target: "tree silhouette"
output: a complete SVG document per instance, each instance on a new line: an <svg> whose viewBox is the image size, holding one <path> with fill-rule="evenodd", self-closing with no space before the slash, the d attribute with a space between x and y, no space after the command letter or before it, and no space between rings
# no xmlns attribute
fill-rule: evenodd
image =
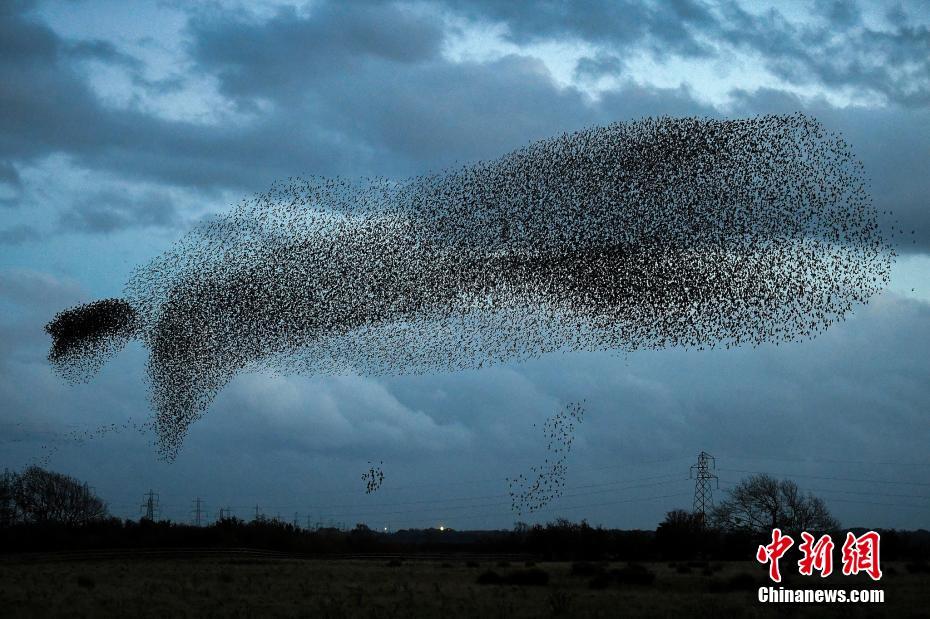
<svg viewBox="0 0 930 619"><path fill-rule="evenodd" d="M838 529L840 524L830 513L824 501L810 493L804 494L793 480L778 480L766 474L755 474L741 481L729 492L730 497L716 506L711 517L712 522L721 529L736 531L768 532L777 527L785 531L826 531Z"/></svg>
<svg viewBox="0 0 930 619"><path fill-rule="evenodd" d="M70 525L79 525L108 517L106 505L87 485L72 477L33 466L18 474L7 475L4 482L11 496L12 510L11 522L44 523L58 523Z"/></svg>

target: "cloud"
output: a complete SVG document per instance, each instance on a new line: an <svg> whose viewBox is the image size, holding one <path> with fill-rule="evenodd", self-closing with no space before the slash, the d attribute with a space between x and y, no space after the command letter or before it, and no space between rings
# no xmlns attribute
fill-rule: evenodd
<svg viewBox="0 0 930 619"><path fill-rule="evenodd" d="M495 157L532 139L613 119L620 110L630 117L651 111L638 105L601 106L574 88L559 88L539 59L514 54L491 62L452 62L439 55L443 32L441 20L388 6L353 5L322 6L306 18L284 9L265 21L222 12L190 21L190 56L199 72L218 80L220 91L249 111L244 120L217 125L165 120L134 108L108 108L88 86L61 38L34 18L16 14L3 17L5 31L30 31L28 38L0 63L0 80L12 87L0 104L0 156L26 162L58 152L69 154L75 165L178 186L261 190L275 179L296 174L409 175L479 157ZM638 84L630 93L631 101L650 88ZM381 35L368 37L377 24ZM96 212L98 223L107 218Z"/></svg>
<svg viewBox="0 0 930 619"><path fill-rule="evenodd" d="M31 309L52 310L56 311L66 304L72 304L84 300L88 297L79 284L73 281L65 280L47 273L25 269L6 269L0 271L0 299L12 302L20 306Z"/></svg>
<svg viewBox="0 0 930 619"><path fill-rule="evenodd" d="M794 84L815 84L823 87L850 90L858 96L869 93L908 107L924 107L930 100L930 28L913 22L902 7L889 9L885 25L866 23L856 2L837 2L815 5L813 14L792 15L776 8L760 11L744 8L750 5L732 0L713 2L629 2L613 0L592 0L587 2L524 4L495 0L464 2L450 0L440 3L477 22L487 21L506 24L509 37L519 43L571 38L583 41L622 58L647 52L659 64L674 59L726 59L726 54L753 55L775 76Z"/></svg>
<svg viewBox="0 0 930 619"><path fill-rule="evenodd" d="M855 5L829 4L819 23L811 22L793 23L775 9L759 14L750 13L734 1L721 4L722 15L712 34L719 40L742 50L758 53L764 65L778 77L797 83L817 83L828 87L852 89L878 94L891 102L913 107L922 107L930 102L930 30L927 26L900 22L891 25L891 30L879 29L866 24Z"/></svg>
<svg viewBox="0 0 930 619"><path fill-rule="evenodd" d="M379 60L398 65L426 62L438 58L443 37L441 26L437 21L415 14L397 5L366 3L324 3L314 7L310 15L302 16L292 7L283 7L269 19L257 23L253 16L235 13L211 14L193 18L189 25L191 37L191 55L202 69L220 78L222 92L242 103L252 97L268 97L276 100L298 98L315 90L313 82L321 75L349 75L369 60Z"/></svg>
<svg viewBox="0 0 930 619"><path fill-rule="evenodd" d="M60 224L63 229L71 231L107 233L135 228L163 227L168 228L179 225L181 218L172 198L164 192L151 190L136 196L114 190L96 191L91 196L82 196L60 215Z"/></svg>
<svg viewBox="0 0 930 619"><path fill-rule="evenodd" d="M352 376L307 379L270 375L246 374L236 379L228 386L211 411L221 418L214 428L234 444L248 440L254 450L261 444L270 451L287 450L363 458L377 454L398 457L413 450L436 454L462 450L471 444L472 432L461 419L448 420L441 423L425 412L405 405L381 383L372 378Z"/></svg>
<svg viewBox="0 0 930 619"><path fill-rule="evenodd" d="M94 60L107 64L120 65L138 72L143 69L144 63L138 59L120 50L112 42L96 39L92 40L82 40L66 43L64 51L71 59L80 60Z"/></svg>
<svg viewBox="0 0 930 619"><path fill-rule="evenodd" d="M602 52L599 52L594 55L582 57L577 63L575 69L575 77L578 79L596 79L606 76L619 76L624 72L625 64L621 58L615 55Z"/></svg>
<svg viewBox="0 0 930 619"><path fill-rule="evenodd" d="M18 224L0 230L0 246L14 246L21 245L28 242L40 240L41 236L36 229L31 226L23 224Z"/></svg>
<svg viewBox="0 0 930 619"><path fill-rule="evenodd" d="M715 24L715 16L704 3L692 0L676 2L641 2L630 0L593 0L569 3L549 2L526 4L495 0L470 1L448 0L443 5L476 21L504 22L507 26L509 38L518 43L537 42L543 40L571 37L609 46L621 52L647 47L660 56L702 56L710 54L714 49L703 40L702 30Z"/></svg>

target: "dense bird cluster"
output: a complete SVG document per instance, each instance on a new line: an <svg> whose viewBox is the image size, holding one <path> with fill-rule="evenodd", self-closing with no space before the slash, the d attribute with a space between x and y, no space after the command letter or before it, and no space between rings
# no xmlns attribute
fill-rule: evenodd
<svg viewBox="0 0 930 619"><path fill-rule="evenodd" d="M60 374L73 383L85 380L96 372L108 358L120 350L128 341L135 331L136 313L126 301L119 299L104 299L60 312L45 328L54 340L49 355L49 360Z"/></svg>
<svg viewBox="0 0 930 619"><path fill-rule="evenodd" d="M894 252L878 225L860 165L844 141L804 114L733 120L664 117L596 127L532 143L501 158L406 180L289 179L192 230L170 251L136 272L125 288L125 301L106 301L63 312L47 328L55 339L51 358L69 379L94 372L96 361L121 345L128 328L150 348L148 371L160 445L169 458L176 453L190 423L206 411L216 393L238 372L262 369L311 374L358 373L373 375L449 371L529 358L556 351L728 346L802 340L820 333L886 285Z"/></svg>
<svg viewBox="0 0 930 619"><path fill-rule="evenodd" d="M361 478L366 484L366 494L370 494L380 489L384 479L384 474L381 467L384 462L380 462L376 467L369 462L369 470L362 474Z"/></svg>
<svg viewBox="0 0 930 619"><path fill-rule="evenodd" d="M547 456L542 466L532 466L528 474L521 474L514 478L508 478L509 490L512 510L517 514L531 513L544 507L560 496L564 488L567 471L567 459L572 447L576 425L583 420L584 407L582 403L571 403L548 419L543 426L544 436L547 442Z"/></svg>

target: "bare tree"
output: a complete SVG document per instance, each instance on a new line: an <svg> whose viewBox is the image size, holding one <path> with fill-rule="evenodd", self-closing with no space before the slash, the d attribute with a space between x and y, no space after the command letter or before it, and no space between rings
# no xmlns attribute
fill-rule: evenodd
<svg viewBox="0 0 930 619"><path fill-rule="evenodd" d="M13 489L16 475L6 468L0 480L0 526L10 526L15 522L17 513L13 495Z"/></svg>
<svg viewBox="0 0 930 619"><path fill-rule="evenodd" d="M105 518L108 514L106 504L85 484L72 477L33 466L13 477L12 492L13 502L18 513L18 520L25 522L42 523L85 524L91 521Z"/></svg>
<svg viewBox="0 0 930 619"><path fill-rule="evenodd" d="M839 523L830 513L822 499L811 494L803 494L795 482L787 479L779 480L764 474L755 474L743 480L731 490L729 498L718 505L714 510L711 517L715 525L726 530L747 530L757 532L766 532L777 527L787 531L827 531L839 528Z"/></svg>

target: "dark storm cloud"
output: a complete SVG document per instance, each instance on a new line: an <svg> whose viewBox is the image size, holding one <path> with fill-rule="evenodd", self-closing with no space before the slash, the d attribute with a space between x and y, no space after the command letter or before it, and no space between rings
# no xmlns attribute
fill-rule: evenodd
<svg viewBox="0 0 930 619"><path fill-rule="evenodd" d="M207 125L165 120L136 110L106 108L89 87L65 44L54 32L26 14L4 14L0 28L16 35L2 40L8 51L0 62L0 80L6 87L0 103L0 158L28 162L55 152L67 153L81 166L120 173L125 176L199 188L220 187L259 190L275 179L297 173L336 174L407 174L462 158L495 154L557 130L578 128L596 117L576 89L558 90L539 61L514 56L492 63L452 63L436 57L439 26L399 12L391 22L386 7L361 8L354 11L327 9L311 19L283 13L266 22L245 22L221 13L212 23L196 18L191 28L193 59L205 74L218 77L221 89L245 109L260 99L272 104L244 122ZM364 36L378 22L394 33L370 40ZM234 52L240 43L263 52L258 63L252 55ZM325 34L337 24L344 30L340 35ZM281 38L275 46L263 43Z"/></svg>
<svg viewBox="0 0 930 619"><path fill-rule="evenodd" d="M110 64L122 65L132 69L138 70L143 67L143 63L135 57L120 51L110 42L96 39L92 40L85 40L68 43L65 48L67 54L75 59L95 60Z"/></svg>
<svg viewBox="0 0 930 619"><path fill-rule="evenodd" d="M226 186L250 186L257 181L265 183L283 171L291 169L293 160L303 160L310 169L341 158L324 139L311 144L293 140L293 127L267 122L257 127L216 127L160 119L134 109L114 109L106 107L92 91L77 67L69 46L49 28L28 15L13 11L0 15L0 80L3 86L0 102L0 158L28 162L53 153L68 153L82 166L119 172L128 176L197 187Z"/></svg>
<svg viewBox="0 0 930 619"><path fill-rule="evenodd" d="M13 246L20 245L24 243L37 240L41 237L37 230L30 226L21 224L8 227L0 230L0 246Z"/></svg>
<svg viewBox="0 0 930 619"><path fill-rule="evenodd" d="M400 65L423 62L438 57L443 34L439 23L388 5L361 3L332 3L316 6L310 16L300 16L292 7L282 8L269 20L259 23L246 15L232 14L195 18L191 20L192 55L204 69L219 77L223 92L239 101L252 96L267 97L277 100L302 96L313 89L313 80L320 75L351 74L369 59L379 59Z"/></svg>
<svg viewBox="0 0 930 619"><path fill-rule="evenodd" d="M875 93L901 105L919 107L930 103L930 28L900 21L889 31L875 29L864 23L854 5L836 3L826 6L819 21L797 25L790 22L778 10L771 10L762 15L751 14L733 1L722 5L722 19L709 34L742 50L761 53L764 65L777 76L793 83L817 83L830 87L855 89L860 92Z"/></svg>
<svg viewBox="0 0 930 619"><path fill-rule="evenodd" d="M350 5L326 6L304 18L286 9L265 22L225 16L195 19L191 25L191 53L201 71L219 77L221 90L246 109L257 101L270 101L274 107L267 122L314 128L318 134L338 134L343 149L353 145L365 156L355 159L355 174L367 172L409 174L477 158L488 157L558 131L578 129L588 124L660 113L711 113L711 108L697 104L685 89L666 90L628 84L624 91L595 104L574 87L558 88L541 60L514 54L489 62L451 62L438 55L441 32L437 24L380 6ZM360 44L355 33L365 33L374 20L397 34L382 40L375 38ZM395 37L410 41L400 48L395 42ZM598 58L600 64L609 63L609 58ZM346 32L332 34L337 27Z"/></svg>
<svg viewBox="0 0 930 619"><path fill-rule="evenodd" d="M63 303L73 303L77 300L85 298L84 292L75 282L62 279L43 272L23 269L7 269L0 272L0 299L7 301L28 309L40 309L44 311Z"/></svg>
<svg viewBox="0 0 930 619"><path fill-rule="evenodd" d="M701 56L710 54L713 49L702 38L702 30L715 24L715 18L705 3L692 0L647 3L634 0L588 0L581 2L565 2L518 3L505 0L484 0L476 1L450 0L443 3L459 13L479 21L497 21L507 23L510 38L518 43L533 42L555 38L574 37L597 43L610 44L624 50L647 47L659 55Z"/></svg>
<svg viewBox="0 0 930 619"><path fill-rule="evenodd" d="M811 83L878 94L905 106L921 106L930 102L930 28L911 23L904 8L896 7L888 12L891 30L880 30L864 23L856 2L835 2L816 6L814 20L798 24L788 19L782 10L772 9L757 15L732 0L717 3L690 1L678 2L625 2L614 0L594 0L571 3L518 3L492 0L465 2L452 0L442 3L473 19L506 23L511 39L520 42L572 37L608 47L620 53L648 49L660 60L673 56L693 58L718 56L722 45L760 55L762 63L777 76L794 83Z"/></svg>
<svg viewBox="0 0 930 619"><path fill-rule="evenodd" d="M151 191L139 196L132 196L125 193L113 191L100 191L79 199L60 216L60 224L64 230L107 233L133 228L160 227L174 227L181 223L180 214L171 197L162 192Z"/></svg>
<svg viewBox="0 0 930 619"><path fill-rule="evenodd" d="M0 191L3 191L0 195L0 206L15 206L18 202L18 197L23 187L23 183L18 171L14 165L6 161L0 161Z"/></svg>
<svg viewBox="0 0 930 619"><path fill-rule="evenodd" d="M0 162L0 183L8 184L8 185L19 188L22 184L21 179L15 167L8 162Z"/></svg>
<svg viewBox="0 0 930 619"><path fill-rule="evenodd" d="M575 73L576 78L592 78L596 79L605 76L619 76L624 72L625 64L623 60L616 55L600 52L592 56L586 56L580 59L576 64Z"/></svg>

